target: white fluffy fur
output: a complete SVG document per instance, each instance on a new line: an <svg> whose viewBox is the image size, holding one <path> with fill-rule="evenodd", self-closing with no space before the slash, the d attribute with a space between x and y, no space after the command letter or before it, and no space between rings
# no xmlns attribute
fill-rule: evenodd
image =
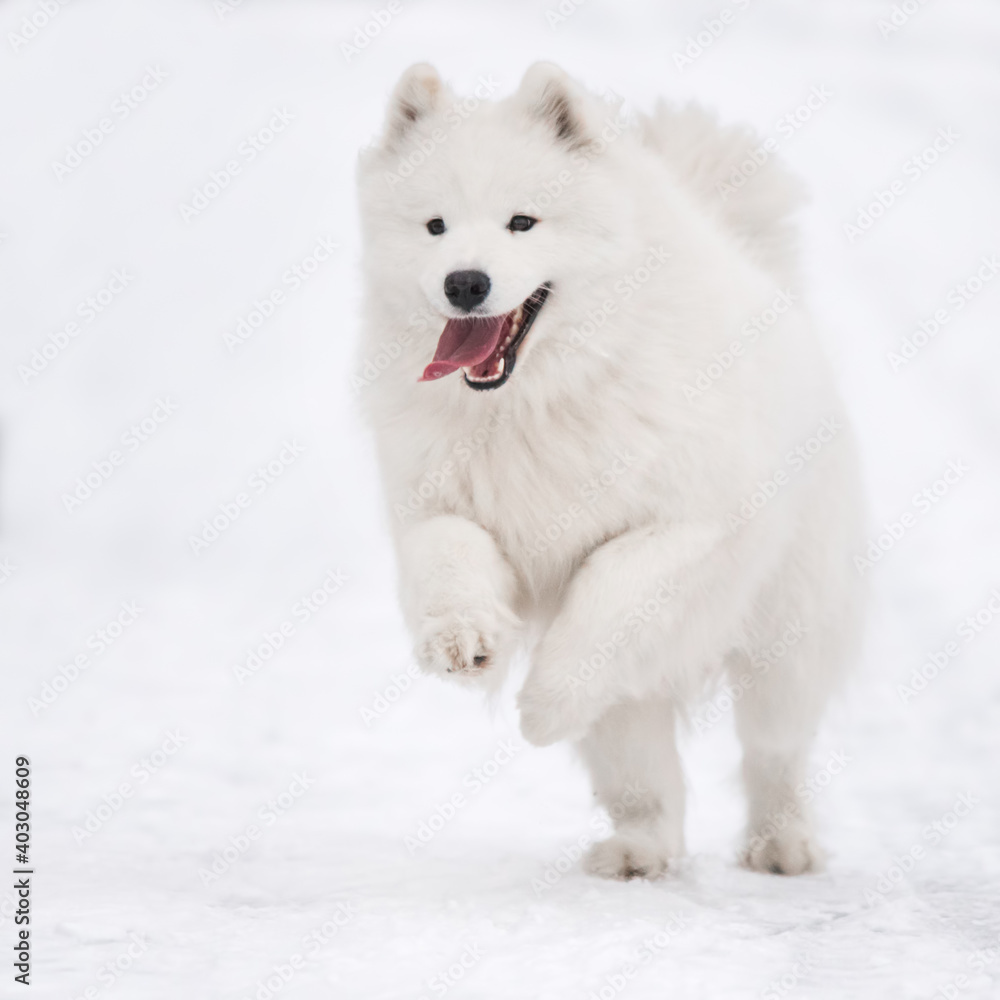
<svg viewBox="0 0 1000 1000"><path fill-rule="evenodd" d="M855 640L860 600L849 556L860 531L853 442L810 322L797 302L752 344L739 330L795 282L786 217L797 202L796 186L772 163L728 200L716 191L754 140L744 132L719 130L703 112L659 110L624 129L617 108L588 94L553 66L531 67L516 94L457 114L454 97L429 66L413 66L396 87L383 137L362 155L359 176L364 230L365 326L362 361L396 355L361 392L375 434L399 560L402 606L426 670L483 684L497 683L518 647L530 649L530 670L518 699L524 736L535 744L578 740L598 797L616 819L616 834L589 854L587 870L610 877L660 874L683 852L684 783L674 740L675 725L718 678L751 678L735 708L749 808L745 863L756 869L797 874L821 860L800 793L812 736ZM453 310L441 291L447 272L481 268L492 280L488 311L506 313L547 280L553 290L522 346L510 381L494 391L473 391L458 371L436 382L417 383ZM703 392L684 391L735 340L745 351ZM792 622L806 634L765 670L754 656L778 640ZM830 440L798 470L787 456L827 420ZM758 510L742 504L780 469L788 478ZM514 213L539 217L533 230L511 233L505 226ZM432 237L424 223L439 215L447 233ZM546 199L562 175L562 193Z"/></svg>

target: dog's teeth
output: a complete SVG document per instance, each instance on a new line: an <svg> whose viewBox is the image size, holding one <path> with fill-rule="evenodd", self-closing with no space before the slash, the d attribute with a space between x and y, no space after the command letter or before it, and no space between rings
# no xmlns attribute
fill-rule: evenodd
<svg viewBox="0 0 1000 1000"><path fill-rule="evenodd" d="M521 309L519 306L514 315L510 329L507 336L503 342L502 349L506 349L518 333L520 328L521 318Z"/></svg>
<svg viewBox="0 0 1000 1000"><path fill-rule="evenodd" d="M503 375L505 368L505 359L501 357L498 371L494 375L477 377L473 375L466 369L465 376L469 381L486 383L496 381Z"/></svg>
<svg viewBox="0 0 1000 1000"><path fill-rule="evenodd" d="M496 373L488 376L474 376L469 369L463 369L466 378L469 382L478 383L491 383L499 381L504 375L506 368L506 360L505 353L519 334L522 324L529 315L523 303L510 313L510 326L507 335L497 348L498 358L498 367Z"/></svg>

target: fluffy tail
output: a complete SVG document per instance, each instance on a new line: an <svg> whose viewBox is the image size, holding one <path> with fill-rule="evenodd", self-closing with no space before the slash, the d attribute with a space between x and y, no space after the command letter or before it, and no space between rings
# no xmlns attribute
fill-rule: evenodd
<svg viewBox="0 0 1000 1000"><path fill-rule="evenodd" d="M744 244L760 265L785 283L796 284L796 234L788 218L805 200L800 183L777 162L774 155L750 129L738 126L722 127L711 113L693 104L679 110L660 101L652 116L643 119L644 142L663 156L680 181L697 195Z"/></svg>

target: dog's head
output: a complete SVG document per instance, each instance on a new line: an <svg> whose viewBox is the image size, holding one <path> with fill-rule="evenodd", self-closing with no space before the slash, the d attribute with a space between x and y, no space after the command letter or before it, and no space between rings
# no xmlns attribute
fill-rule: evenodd
<svg viewBox="0 0 1000 1000"><path fill-rule="evenodd" d="M516 94L498 103L485 100L486 80L475 97L459 100L448 90L432 67L421 63L404 73L392 96L383 136L362 158L360 173L369 293L405 316L424 315L421 368L413 377L433 381L461 371L470 390L497 389L508 381L518 360L523 364L568 299L584 296L588 285L618 257L622 216L629 217L618 185L607 183L604 152L617 133L608 134L609 106L585 92L553 65L537 64L528 70Z"/></svg>

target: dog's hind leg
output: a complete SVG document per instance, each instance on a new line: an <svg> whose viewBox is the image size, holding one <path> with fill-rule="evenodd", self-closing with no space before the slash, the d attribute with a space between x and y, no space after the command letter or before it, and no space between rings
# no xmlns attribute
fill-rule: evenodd
<svg viewBox="0 0 1000 1000"><path fill-rule="evenodd" d="M785 564L758 596L758 617L750 632L759 654L734 653L727 665L732 679L749 676L747 688L735 706L735 724L743 749L743 775L750 814L742 863L753 870L792 874L820 869L823 855L815 840L808 808L810 798L809 751L829 699L842 683L844 669L854 656L860 636L863 591L849 556L858 533L856 508L839 500L835 486L849 485L852 472L833 470L839 478L816 481L814 488L821 500L832 497L830 507L819 507L809 518L803 518Z"/></svg>
<svg viewBox="0 0 1000 1000"><path fill-rule="evenodd" d="M822 868L822 853L815 840L811 817L802 792L807 775L808 755L823 704L810 670L810 649L799 646L755 677L755 681L735 705L736 728L743 747L743 776L748 802L748 820L746 840L741 859L745 866L757 871L794 875ZM749 665L730 664L730 670L750 671Z"/></svg>
<svg viewBox="0 0 1000 1000"><path fill-rule="evenodd" d="M591 848L583 863L587 872L608 878L656 877L665 873L671 861L684 853L684 782L675 740L675 708L668 700L652 699L641 702L625 702L606 711L579 745L591 775L595 795L614 821L615 834Z"/></svg>

